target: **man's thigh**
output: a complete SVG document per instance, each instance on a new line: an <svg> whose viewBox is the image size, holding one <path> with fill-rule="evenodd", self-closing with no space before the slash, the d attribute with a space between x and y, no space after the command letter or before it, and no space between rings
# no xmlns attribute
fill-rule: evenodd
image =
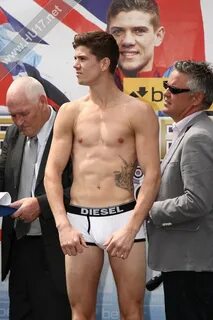
<svg viewBox="0 0 213 320"><path fill-rule="evenodd" d="M135 242L133 246L127 259L123 259L116 257L109 257L111 266L116 284L118 293L119 304L122 311L129 313L128 309L132 307L136 309L139 304L142 309L145 289L145 272L146 268L145 247L145 242L143 241L141 242Z"/></svg>
<svg viewBox="0 0 213 320"><path fill-rule="evenodd" d="M96 246L90 245L84 249L83 253L79 254L76 256L65 256L66 274L66 278L68 294L71 305L73 311L83 309L84 313L89 315L93 312L95 312L96 298L98 285L103 264L104 256L103 250Z"/></svg>

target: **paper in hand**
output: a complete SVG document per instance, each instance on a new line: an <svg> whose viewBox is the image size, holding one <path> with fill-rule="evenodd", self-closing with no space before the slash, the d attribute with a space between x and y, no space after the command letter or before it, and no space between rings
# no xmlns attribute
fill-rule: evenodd
<svg viewBox="0 0 213 320"><path fill-rule="evenodd" d="M0 192L0 217L7 216L8 216L14 213L17 209L18 208L13 208L9 206L11 202L11 197L9 193L7 192Z"/></svg>

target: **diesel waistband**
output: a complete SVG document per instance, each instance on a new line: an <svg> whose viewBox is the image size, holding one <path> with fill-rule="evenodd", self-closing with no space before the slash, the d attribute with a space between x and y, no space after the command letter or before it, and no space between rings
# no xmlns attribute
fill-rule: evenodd
<svg viewBox="0 0 213 320"><path fill-rule="evenodd" d="M116 205L108 207L93 208L87 207L81 207L73 205L66 206L69 213L80 215L91 216L97 216L95 217L102 216L109 216L119 214L133 210L135 206L136 202L134 201L131 202L119 205Z"/></svg>

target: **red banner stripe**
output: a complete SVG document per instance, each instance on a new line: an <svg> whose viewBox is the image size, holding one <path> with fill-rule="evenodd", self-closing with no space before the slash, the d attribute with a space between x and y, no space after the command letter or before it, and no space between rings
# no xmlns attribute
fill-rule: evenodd
<svg viewBox="0 0 213 320"><path fill-rule="evenodd" d="M46 0L33 0L50 13L51 13L55 5L58 5L63 11L68 13L64 16L62 15L58 15L57 18L67 26L73 30L77 33L86 32L96 30L100 30L100 28L95 24L90 21L83 16L77 11L67 4L62 1L58 0L59 1L52 1L50 5L50 1Z"/></svg>

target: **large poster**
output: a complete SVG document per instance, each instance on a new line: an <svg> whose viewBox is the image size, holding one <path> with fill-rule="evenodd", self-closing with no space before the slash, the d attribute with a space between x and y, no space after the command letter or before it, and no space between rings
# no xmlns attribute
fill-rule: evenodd
<svg viewBox="0 0 213 320"><path fill-rule="evenodd" d="M10 118L4 109L5 103L5 95L8 87L14 78L27 74L41 79L47 93L49 101L57 110L65 100L73 100L87 93L87 88L78 85L73 67L74 59L74 51L72 47L72 43L75 33L100 29L107 30L113 34L118 42L120 50L120 59L115 78L117 84L122 90L138 99L142 99L149 102L159 116L161 146L160 150L161 158L163 158L170 144L171 138L171 119L160 113L163 103L163 81L169 75L171 67L176 60L182 59L206 60L213 63L213 53L212 22L213 2L208 0L158 0L159 10L159 22L150 38L145 38L150 30L150 21L141 19L141 13L134 18L135 22L142 21L141 25L131 26L134 32L130 32L125 15L120 15L118 21L115 16L107 18L107 13L111 0L21 0L21 6L19 0L0 0L0 125L0 141L4 138L5 129L10 123ZM97 307L97 319L119 319L116 292L111 272L106 259L99 289ZM145 303L145 320L164 320L164 313L162 287L151 293L146 292ZM0 320L8 319L7 281L0 284ZM140 183L141 173L138 168L135 175L134 181L136 185ZM147 279L152 275L151 270L147 269ZM127 18L133 20L132 15Z"/></svg>

